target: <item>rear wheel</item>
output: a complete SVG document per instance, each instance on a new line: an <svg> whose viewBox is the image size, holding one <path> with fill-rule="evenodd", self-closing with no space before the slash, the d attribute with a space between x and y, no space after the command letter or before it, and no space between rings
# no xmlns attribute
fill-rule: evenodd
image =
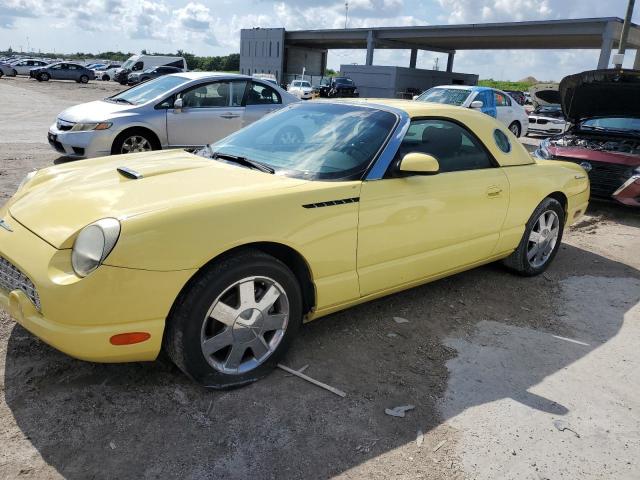
<svg viewBox="0 0 640 480"><path fill-rule="evenodd" d="M254 381L268 374L284 354L302 323L302 297L300 287L295 276L288 267L278 260L259 251L248 250L206 267L188 286L178 299L169 316L163 342L165 350L179 368L198 383L211 388L228 388L240 386Z"/></svg>
<svg viewBox="0 0 640 480"><path fill-rule="evenodd" d="M109 81L110 79L109 75L105 74L102 77L102 81Z"/></svg>
<svg viewBox="0 0 640 480"><path fill-rule="evenodd" d="M503 261L505 265L514 271L524 276L532 276L537 275L545 271L553 260L561 243L565 221L565 213L561 204L555 199L548 197L540 203L531 216L526 226L525 231L520 243L514 252Z"/></svg>
<svg viewBox="0 0 640 480"><path fill-rule="evenodd" d="M14 68L12 71L12 75L15 76L19 75L18 74L16 70Z"/></svg>
<svg viewBox="0 0 640 480"><path fill-rule="evenodd" d="M519 122L515 121L510 124L509 129L516 137L520 137L521 133L521 128Z"/></svg>
<svg viewBox="0 0 640 480"><path fill-rule="evenodd" d="M89 81L89 77L86 75L82 75L79 79L80 83L87 84Z"/></svg>
<svg viewBox="0 0 640 480"><path fill-rule="evenodd" d="M49 74L45 72L46 73L42 73L38 76L38 80L43 81L49 81L50 77L50 75Z"/></svg>

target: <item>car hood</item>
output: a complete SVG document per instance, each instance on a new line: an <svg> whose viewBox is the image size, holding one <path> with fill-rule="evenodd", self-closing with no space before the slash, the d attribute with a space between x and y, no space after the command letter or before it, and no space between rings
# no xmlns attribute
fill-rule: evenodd
<svg viewBox="0 0 640 480"><path fill-rule="evenodd" d="M529 91L532 103L538 106L545 106L553 104L560 104L559 84L555 83L545 83L543 84L537 84L530 87Z"/></svg>
<svg viewBox="0 0 640 480"><path fill-rule="evenodd" d="M57 117L63 120L76 123L89 121L93 122L98 121L105 121L115 117L134 113L131 111L139 107L139 105L131 105L123 103L116 103L100 100L81 104L69 108L60 113Z"/></svg>
<svg viewBox="0 0 640 480"><path fill-rule="evenodd" d="M588 71L565 77L560 83L559 90L562 108L566 118L574 122L595 117L623 117L630 116L637 117L640 110L640 71L634 70L621 70L609 69Z"/></svg>
<svg viewBox="0 0 640 480"><path fill-rule="evenodd" d="M181 150L173 150L106 157L54 166L42 170L14 196L9 205L10 214L20 223L56 248L70 248L78 231L87 225L102 218L113 217L124 221L128 218L186 205L211 206L296 186L307 182L301 180L260 172L194 155ZM142 175L141 179L135 179L117 170L124 167Z"/></svg>

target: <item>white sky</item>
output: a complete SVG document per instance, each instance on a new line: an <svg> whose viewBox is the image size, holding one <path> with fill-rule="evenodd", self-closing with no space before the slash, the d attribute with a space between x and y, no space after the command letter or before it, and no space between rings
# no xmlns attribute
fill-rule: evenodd
<svg viewBox="0 0 640 480"><path fill-rule="evenodd" d="M0 0L0 49L26 50L28 45L35 50L63 52L120 50L135 52L142 50L172 52L180 49L200 55L223 55L239 51L239 33L241 28L262 27L283 27L289 29L344 28L344 1L303 0L293 1L244 0L83 0ZM363 27L470 23L611 16L624 17L628 0L349 0L349 27ZM566 74L595 68L599 51L458 51L455 62L455 71L479 74L481 78L517 80L531 74L541 80L558 80ZM337 69L341 63L364 63L365 51L329 51L328 66ZM376 50L374 64L409 65L409 51ZM424 51L418 55L418 68L432 68L436 57L440 57L440 65L446 65L446 56ZM628 52L625 66L632 66L634 52ZM636 7L634 22L640 22L640 7Z"/></svg>

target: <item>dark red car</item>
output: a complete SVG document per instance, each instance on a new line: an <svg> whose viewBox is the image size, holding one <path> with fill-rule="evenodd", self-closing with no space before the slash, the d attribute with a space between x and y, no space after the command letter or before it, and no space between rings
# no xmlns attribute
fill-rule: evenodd
<svg viewBox="0 0 640 480"><path fill-rule="evenodd" d="M580 164L588 173L591 185L591 196L615 200L623 204L640 207L640 70L595 70L565 77L559 87L562 109L571 126L565 133L546 139L534 153L537 158L563 160Z"/></svg>

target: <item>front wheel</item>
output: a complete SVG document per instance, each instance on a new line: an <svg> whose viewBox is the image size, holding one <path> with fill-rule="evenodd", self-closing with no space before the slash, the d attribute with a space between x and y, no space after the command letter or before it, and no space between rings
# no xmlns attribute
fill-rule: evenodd
<svg viewBox="0 0 640 480"><path fill-rule="evenodd" d="M42 73L38 76L38 80L43 81L48 81L50 79L50 75L47 73Z"/></svg>
<svg viewBox="0 0 640 480"><path fill-rule="evenodd" d="M165 350L177 366L192 379L205 386L215 388L233 388L252 382L268 374L273 369L284 354L298 331L302 321L302 296L300 287L295 276L287 266L275 258L259 251L248 250L206 267L180 295L168 318L163 344Z"/></svg>
<svg viewBox="0 0 640 480"><path fill-rule="evenodd" d="M540 203L531 216L526 225L525 231L520 243L514 252L503 261L506 266L517 273L524 276L533 276L544 272L552 262L559 248L562 239L565 221L565 213L562 205L556 199L548 197Z"/></svg>
<svg viewBox="0 0 640 480"><path fill-rule="evenodd" d="M87 84L89 81L89 77L86 75L82 75L79 79L80 83Z"/></svg>
<svg viewBox="0 0 640 480"><path fill-rule="evenodd" d="M113 143L111 153L114 155L152 151L160 148L154 141L152 137L147 131L140 129L130 129L117 136Z"/></svg>
<svg viewBox="0 0 640 480"><path fill-rule="evenodd" d="M520 124L516 121L515 121L510 124L509 129L517 138L519 138L521 134L521 129Z"/></svg>

